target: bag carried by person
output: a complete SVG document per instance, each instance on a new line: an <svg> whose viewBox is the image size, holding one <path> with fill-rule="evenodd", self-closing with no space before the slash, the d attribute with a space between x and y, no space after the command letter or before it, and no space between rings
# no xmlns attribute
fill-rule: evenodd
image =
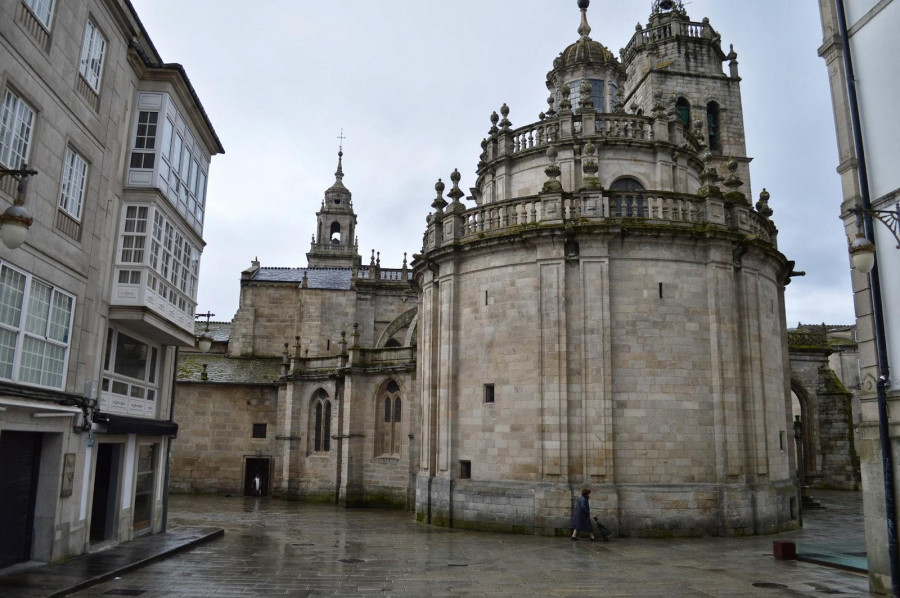
<svg viewBox="0 0 900 598"><path fill-rule="evenodd" d="M599 521L598 517L594 516L592 518L594 523L597 527L603 542L609 541L609 539L612 534L612 532Z"/></svg>

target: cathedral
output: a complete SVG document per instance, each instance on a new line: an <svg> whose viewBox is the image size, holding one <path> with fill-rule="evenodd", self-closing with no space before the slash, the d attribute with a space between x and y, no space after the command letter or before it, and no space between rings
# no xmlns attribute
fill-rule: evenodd
<svg viewBox="0 0 900 598"><path fill-rule="evenodd" d="M480 148L475 185L466 196L457 171L436 184L421 247L397 268L382 268L378 255L360 256L352 194L344 184L343 153L339 151L334 184L324 192L305 268L265 268L256 260L241 275L240 307L230 323L197 324L213 347L209 353L181 352L176 390L179 437L173 449L172 491L249 493L258 475L265 495L359 506L395 506L413 511L418 521L441 526L552 535L569 528L573 499L590 487L596 514L620 535L648 537L768 533L797 527L797 511L784 296L794 266L777 248L777 232L764 188L753 201L745 144L737 53L723 50L721 38L707 19L692 21L679 0L658 0L618 57L590 36L589 0L578 0L577 38L552 60L546 77L547 107L532 123L514 127L505 104L494 114Z"/></svg>

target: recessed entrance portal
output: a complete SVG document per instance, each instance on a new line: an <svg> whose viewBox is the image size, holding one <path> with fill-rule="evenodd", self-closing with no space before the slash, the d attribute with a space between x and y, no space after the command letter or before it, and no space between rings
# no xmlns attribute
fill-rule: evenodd
<svg viewBox="0 0 900 598"><path fill-rule="evenodd" d="M91 513L90 540L92 543L101 542L112 539L114 535L116 510L121 464L122 445L115 443L102 443L97 445L97 453Z"/></svg>
<svg viewBox="0 0 900 598"><path fill-rule="evenodd" d="M244 478L244 495L251 496L269 496L269 482L270 458L251 458L249 457L245 459ZM256 479L259 475L258 493Z"/></svg>

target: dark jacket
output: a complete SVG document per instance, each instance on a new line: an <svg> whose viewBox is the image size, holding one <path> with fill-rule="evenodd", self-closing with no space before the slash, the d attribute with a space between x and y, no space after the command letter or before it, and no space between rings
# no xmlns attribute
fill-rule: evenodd
<svg viewBox="0 0 900 598"><path fill-rule="evenodd" d="M591 533L593 531L590 514L590 509L589 498L586 496L581 496L575 506L572 521L572 528L578 531Z"/></svg>

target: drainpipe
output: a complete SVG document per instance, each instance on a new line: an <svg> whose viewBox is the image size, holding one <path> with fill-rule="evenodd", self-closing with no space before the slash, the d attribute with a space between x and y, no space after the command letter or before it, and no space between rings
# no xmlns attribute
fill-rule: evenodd
<svg viewBox="0 0 900 598"><path fill-rule="evenodd" d="M167 437L164 489L162 519L161 533L167 531L167 522L169 495L170 473L170 468L173 437ZM170 394L170 402L169 421L174 421L175 387L177 379L177 366L179 349L176 345L173 365L173 369Z"/></svg>
<svg viewBox="0 0 900 598"><path fill-rule="evenodd" d="M882 457L889 561L893 597L900 597L900 562L898 556L895 498L893 475L893 462L889 432L886 388L889 377L889 368L877 256L875 264L869 275L869 283L872 295L872 307L879 377L876 386L880 441ZM874 236L867 171L849 38L843 0L835 0L840 34L843 45L843 56L846 73L848 96L854 143L858 162L858 170L863 212L864 231L867 239L874 244Z"/></svg>

